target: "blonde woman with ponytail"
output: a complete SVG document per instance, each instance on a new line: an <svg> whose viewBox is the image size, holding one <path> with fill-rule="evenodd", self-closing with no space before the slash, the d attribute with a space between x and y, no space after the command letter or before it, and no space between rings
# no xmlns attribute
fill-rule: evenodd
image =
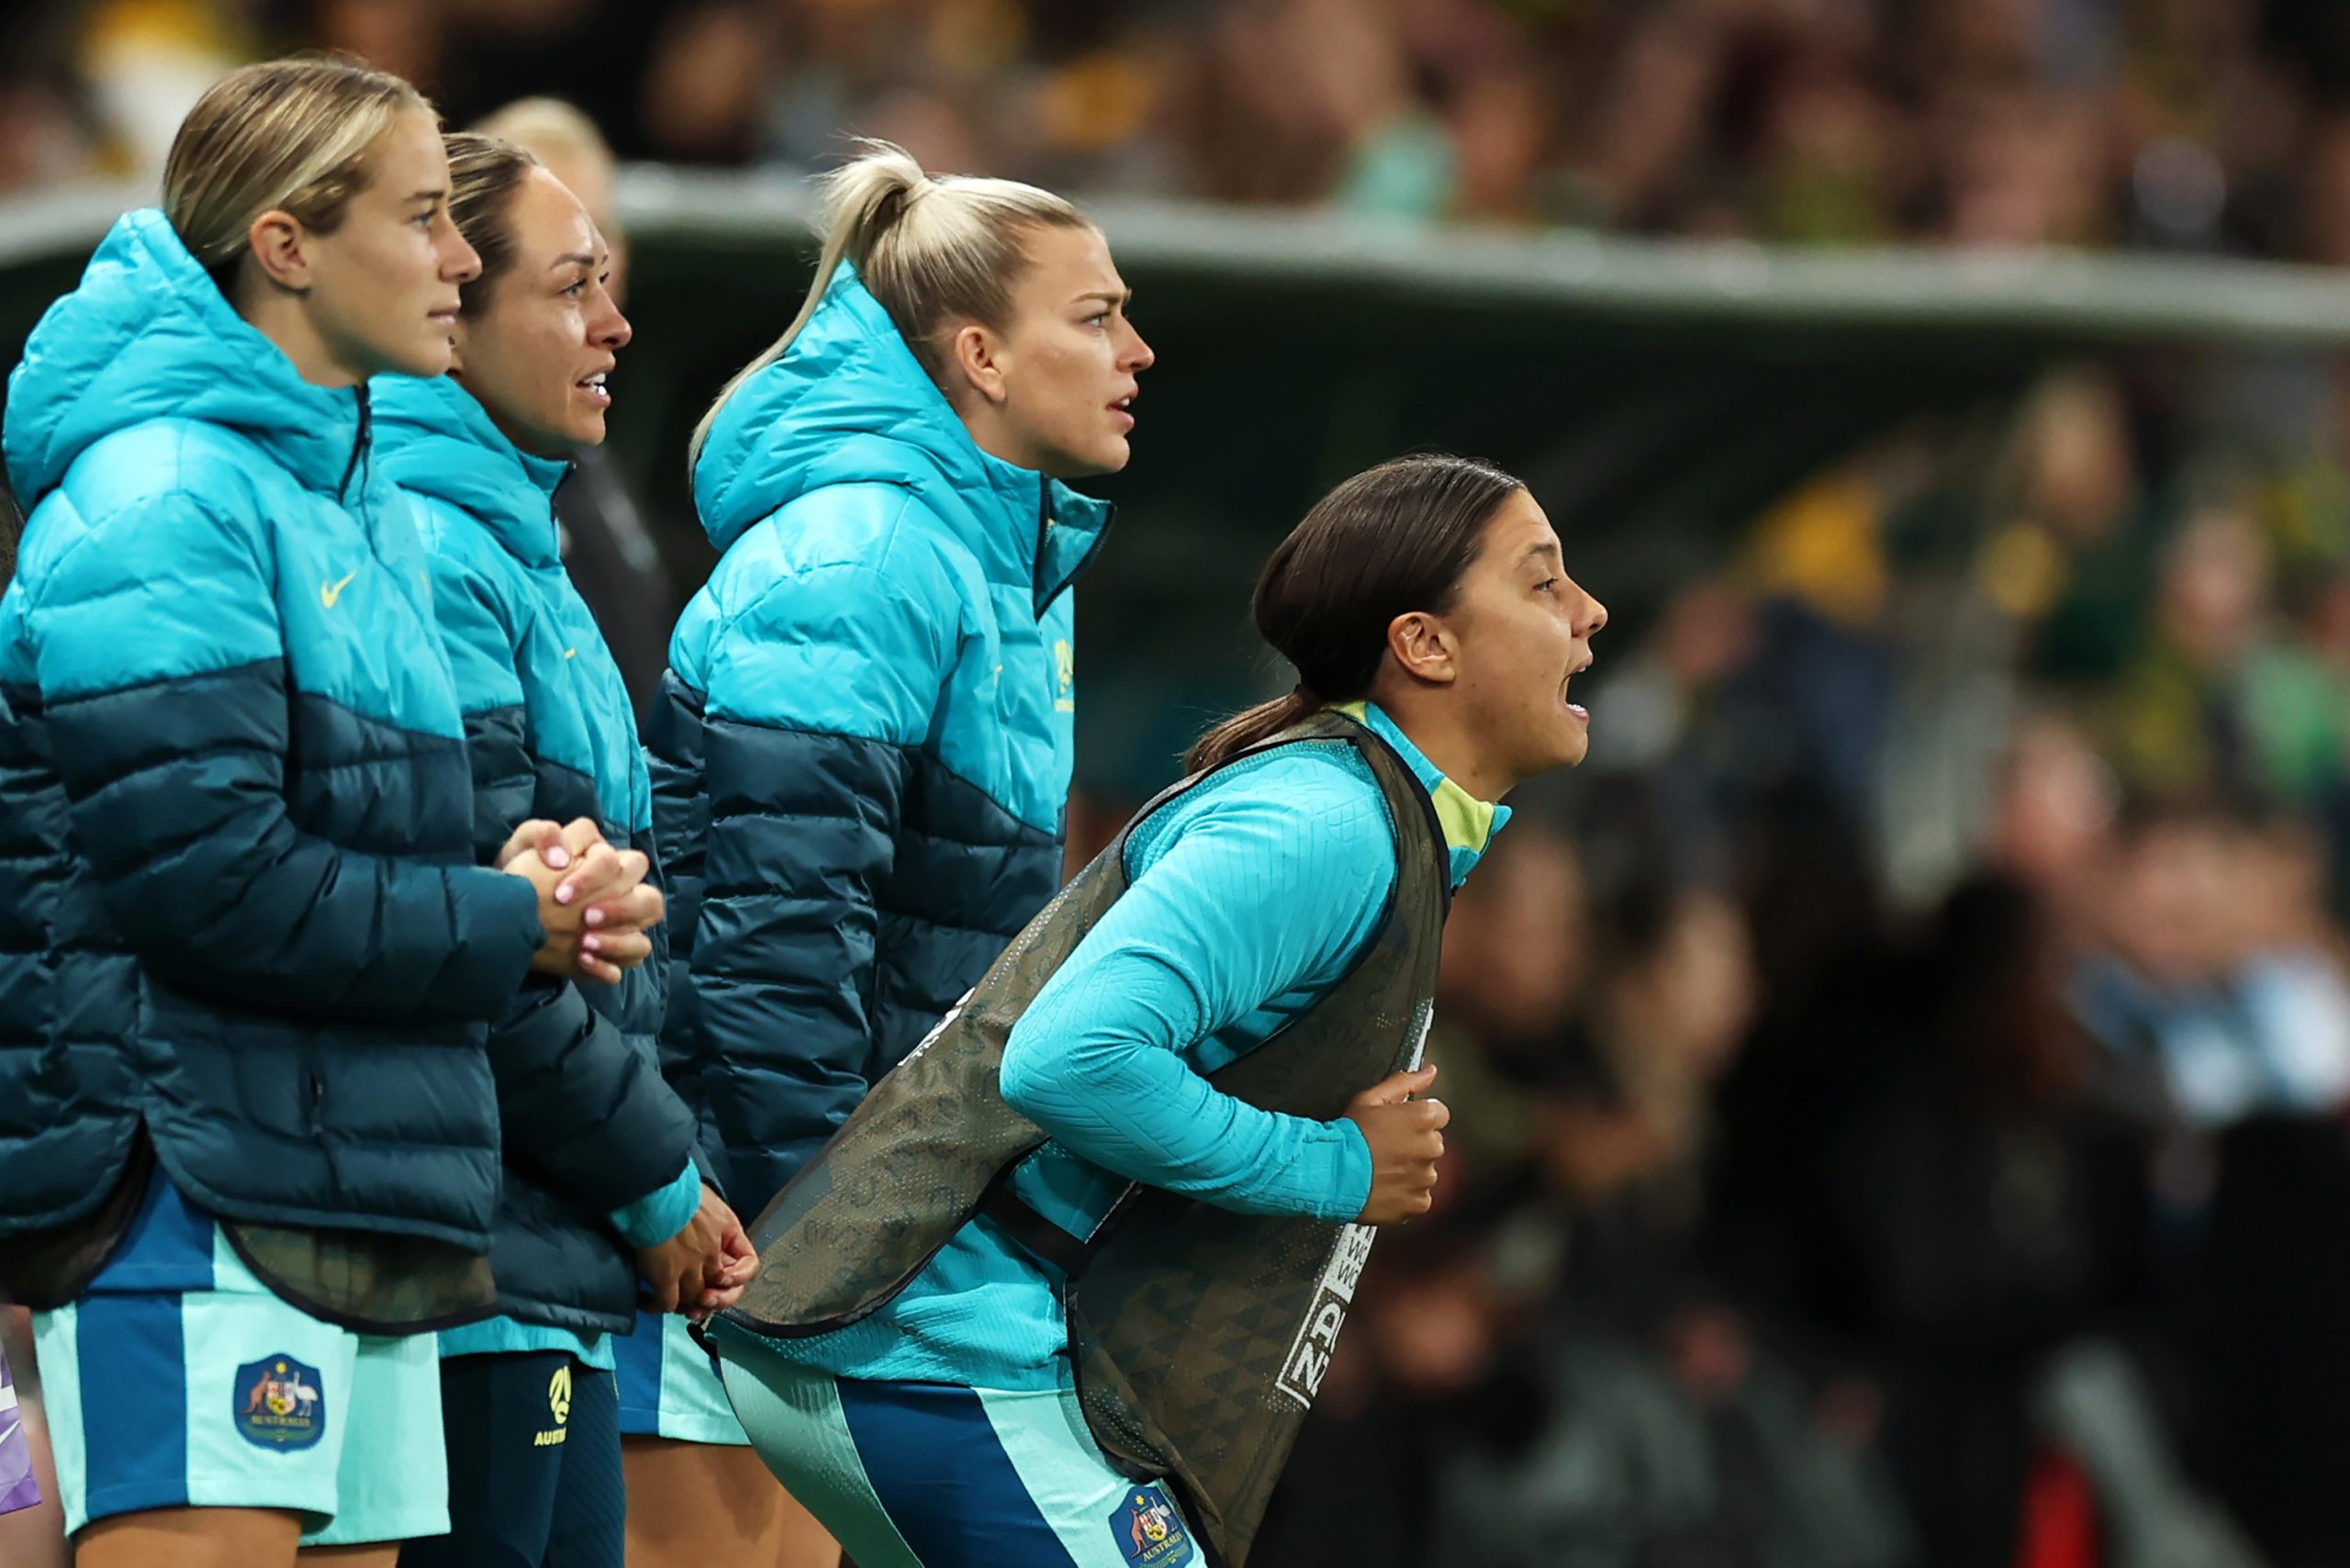
<svg viewBox="0 0 2350 1568"><path fill-rule="evenodd" d="M1154 358L1127 317L1128 294L1098 229L1061 197L1006 180L930 176L900 150L876 144L825 181L830 226L806 303L783 336L728 385L694 437L692 476L700 520L723 559L681 618L649 728L658 847L670 881L671 987L664 1053L671 1079L700 1112L706 1147L744 1215L755 1213L971 984L1058 887L1075 710L1072 584L1102 544L1109 510L1063 483L1125 465L1139 377ZM619 1351L632 1511L649 1496L742 1500L766 1483L699 1347L649 1321ZM714 1543L632 1518L632 1562L685 1562Z"/></svg>
<svg viewBox="0 0 2350 1568"><path fill-rule="evenodd" d="M159 209L128 214L36 330L11 383L4 441L11 487L30 508L17 574L0 610L0 1293L30 1304L64 1506L81 1568L159 1564L285 1568L314 1551L388 1566L401 1540L448 1528L434 1328L487 1315L497 1299L487 1255L499 1193L501 1135L485 1036L532 975L602 980L580 951L592 904L605 931L628 924L644 858L527 824L477 865L462 710L436 634L423 548L373 461L368 378L442 375L476 253L449 222L449 171L432 109L403 81L328 59L249 66L207 91L176 133Z"/></svg>

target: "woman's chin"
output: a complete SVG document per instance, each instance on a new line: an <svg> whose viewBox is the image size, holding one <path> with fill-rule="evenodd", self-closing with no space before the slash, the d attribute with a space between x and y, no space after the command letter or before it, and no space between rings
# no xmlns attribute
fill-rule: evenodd
<svg viewBox="0 0 2350 1568"><path fill-rule="evenodd" d="M1112 438L1082 451L1071 450L1058 454L1043 467L1050 477L1064 480L1080 479L1119 473L1128 465L1132 448L1123 436Z"/></svg>
<svg viewBox="0 0 2350 1568"><path fill-rule="evenodd" d="M417 342L386 348L385 372L426 379L438 377L449 372L454 364L454 349L448 338L437 331Z"/></svg>

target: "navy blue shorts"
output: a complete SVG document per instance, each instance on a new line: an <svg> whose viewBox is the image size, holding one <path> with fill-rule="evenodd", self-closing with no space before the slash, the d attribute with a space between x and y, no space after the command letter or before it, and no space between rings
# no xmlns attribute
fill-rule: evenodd
<svg viewBox="0 0 2350 1568"><path fill-rule="evenodd" d="M400 1568L623 1568L625 1506L614 1374L585 1367L568 1352L548 1351L467 1355L442 1362L441 1372L449 1480L451 1534L409 1541L401 1550Z"/></svg>

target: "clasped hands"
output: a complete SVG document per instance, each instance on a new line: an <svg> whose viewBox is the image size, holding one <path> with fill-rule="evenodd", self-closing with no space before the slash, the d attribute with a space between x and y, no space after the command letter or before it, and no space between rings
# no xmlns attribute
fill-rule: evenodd
<svg viewBox="0 0 2350 1568"><path fill-rule="evenodd" d="M543 820L527 821L516 829L493 860L496 868L529 879L538 894L545 943L533 957L533 969L563 979L614 984L652 954L649 930L664 917L666 904L660 890L643 883L651 864L643 852L611 847L593 821L583 817L565 825ZM758 1269L758 1259L736 1215L714 1191L704 1185L696 1215L666 1242L635 1251L653 1306L662 1312L681 1311L699 1320L735 1304Z"/></svg>
<svg viewBox="0 0 2350 1568"><path fill-rule="evenodd" d="M526 821L514 831L493 861L495 868L527 879L537 891L545 942L532 958L533 969L565 979L616 985L625 969L642 964L653 949L648 931L664 917L666 904L659 888L643 883L651 864L643 852L610 846L592 819L581 818L565 825L543 820Z"/></svg>

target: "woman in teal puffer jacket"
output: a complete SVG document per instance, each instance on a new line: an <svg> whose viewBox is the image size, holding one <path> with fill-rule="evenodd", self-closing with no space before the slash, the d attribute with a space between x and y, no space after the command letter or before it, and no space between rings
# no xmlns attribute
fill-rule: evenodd
<svg viewBox="0 0 2350 1568"><path fill-rule="evenodd" d="M1065 200L1012 181L929 177L902 151L879 148L830 176L831 229L800 319L722 394L696 441L693 477L699 515L723 558L681 617L647 736L654 757L656 832L672 898L666 1070L703 1118L705 1145L745 1215L762 1206L1057 890L1075 717L1073 582L1101 545L1109 510L1061 482L1125 466L1138 377L1154 357L1126 317L1127 292L1099 231ZM642 1330L621 1349L624 1430L638 1434L631 1490L679 1495L699 1475L729 1498L765 1484L744 1439L699 1350ZM723 1548L680 1539L678 1556L642 1554L652 1568Z"/></svg>
<svg viewBox="0 0 2350 1568"><path fill-rule="evenodd" d="M631 332L608 287L612 262L580 202L521 148L487 137L448 137L455 225L482 258L482 275L467 283L455 370L437 382L389 376L375 384L384 471L415 501L475 772L475 845L494 847L529 818L591 818L609 842L651 849L655 810L626 685L564 565L554 501L575 452L603 441L608 377ZM710 1309L731 1300L731 1278L751 1265L744 1230L697 1170L692 1114L661 1079L654 1049L664 976L656 960L589 988L534 981L509 1025L490 1032L502 1114L515 1131L493 1249L503 1316L441 1333L453 1533L404 1551L403 1568L492 1561L617 1568L622 1558L621 1438L610 1333L633 1326L641 1266L658 1309ZM570 1390L562 1421L550 1417L550 1386Z"/></svg>
<svg viewBox="0 0 2350 1568"><path fill-rule="evenodd" d="M453 666L474 771L476 848L487 854L532 818L594 821L608 842L651 849L651 795L627 689L592 617L565 570L553 501L574 452L603 440L608 376L632 332L609 292L609 254L580 201L525 151L488 137L448 137L455 224L481 258L481 274L464 286L455 368L444 378L383 377L375 386L381 468L412 501L429 556L439 629ZM535 977L489 1037L510 1154L492 1256L503 1316L441 1335L453 1531L404 1551L404 1568L486 1562L615 1568L623 1561L621 1453L610 1334L633 1327L641 1269L657 1310L707 1310L730 1302L734 1277L751 1268L747 1239L695 1164L695 1118L660 1077L654 1041L661 1020L663 974L657 960L587 987Z"/></svg>
<svg viewBox="0 0 2350 1568"><path fill-rule="evenodd" d="M34 333L10 387L5 442L12 485L30 509L17 577L0 605L0 815L10 868L0 894L0 1281L32 1304L64 1499L81 1563L292 1563L299 1547L386 1543L447 1528L431 1328L483 1315L495 1301L487 1254L499 1183L500 1127L484 1037L532 972L576 974L583 901L558 897L562 873L516 841L477 863L461 715L408 510L374 467L366 378L443 372L461 286L478 262L447 218L447 165L431 107L400 80L328 60L250 66L209 90L178 131L159 211L129 214Z"/></svg>

